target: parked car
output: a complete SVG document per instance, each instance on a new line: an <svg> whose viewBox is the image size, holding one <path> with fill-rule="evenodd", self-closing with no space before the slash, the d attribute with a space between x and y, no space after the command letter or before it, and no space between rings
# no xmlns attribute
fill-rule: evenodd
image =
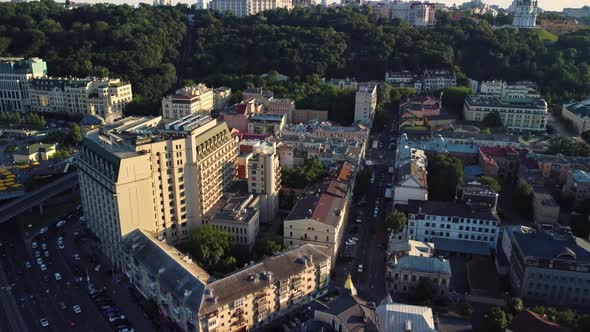
<svg viewBox="0 0 590 332"><path fill-rule="evenodd" d="M77 314L81 313L81 309L79 305L74 305L73 307L73 311Z"/></svg>
<svg viewBox="0 0 590 332"><path fill-rule="evenodd" d="M30 269L31 267L31 263L29 261L25 261L25 264L24 264L27 269Z"/></svg>
<svg viewBox="0 0 590 332"><path fill-rule="evenodd" d="M48 230L48 228L46 227L44 227L40 229L39 234L43 234L47 232Z"/></svg>
<svg viewBox="0 0 590 332"><path fill-rule="evenodd" d="M56 223L56 227L60 228L61 227L65 225L66 223L66 221L65 220L61 220Z"/></svg>
<svg viewBox="0 0 590 332"><path fill-rule="evenodd" d="M49 326L49 322L48 322L47 318L42 318L40 321L40 322L43 327L47 327Z"/></svg>
<svg viewBox="0 0 590 332"><path fill-rule="evenodd" d="M35 241L33 241L32 244L32 249L36 249L38 247L38 243Z"/></svg>
<svg viewBox="0 0 590 332"><path fill-rule="evenodd" d="M61 274L56 272L55 274L54 272L54 277L56 281L58 281L62 279Z"/></svg>
<svg viewBox="0 0 590 332"><path fill-rule="evenodd" d="M359 264L358 268L358 272L363 272L363 265L361 264Z"/></svg>

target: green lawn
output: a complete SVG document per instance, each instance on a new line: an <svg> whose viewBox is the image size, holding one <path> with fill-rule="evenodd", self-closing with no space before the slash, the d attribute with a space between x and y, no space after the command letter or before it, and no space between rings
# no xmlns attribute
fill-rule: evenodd
<svg viewBox="0 0 590 332"><path fill-rule="evenodd" d="M535 30L541 40L546 41L554 42L558 40L558 37L555 35L547 31L542 28L537 28Z"/></svg>

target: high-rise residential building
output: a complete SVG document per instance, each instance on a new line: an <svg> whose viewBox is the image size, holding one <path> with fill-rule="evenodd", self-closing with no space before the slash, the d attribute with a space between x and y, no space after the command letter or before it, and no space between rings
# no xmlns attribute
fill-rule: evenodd
<svg viewBox="0 0 590 332"><path fill-rule="evenodd" d="M590 275L589 271L590 259L590 243L585 239L575 237L569 227L544 225L538 229L521 226L506 227L503 233L501 250L508 260L510 284L518 297L537 303L542 303L561 306L590 307Z"/></svg>
<svg viewBox="0 0 590 332"><path fill-rule="evenodd" d="M47 67L46 62L38 58L23 59L25 58L8 58L0 57L0 111L26 112L30 111L30 93L29 88L31 79L43 77L47 75Z"/></svg>
<svg viewBox="0 0 590 332"><path fill-rule="evenodd" d="M209 115L214 107L214 94L213 89L207 87L203 84L199 84L195 86L188 86L177 90L174 94L166 96L162 100L162 115L164 119L178 119L195 114Z"/></svg>
<svg viewBox="0 0 590 332"><path fill-rule="evenodd" d="M377 85L369 83L370 84L360 84L356 93L355 100L355 105L354 122L360 122L368 126L371 126L373 121L376 110L377 100Z"/></svg>
<svg viewBox="0 0 590 332"><path fill-rule="evenodd" d="M192 229L201 225L203 216L210 211L234 181L236 174L237 141L231 135L226 123L201 115L192 115L164 125L160 117L129 117L103 128L89 132L83 142L77 161L80 172L80 187L83 207L90 229L102 240L103 250L112 261L118 264L121 253L120 243L124 235L138 228L152 232L173 243L186 237Z"/></svg>
<svg viewBox="0 0 590 332"><path fill-rule="evenodd" d="M537 0L514 0L510 8L514 18L513 21L513 26L521 28L530 28L536 26L537 11L538 9L537 4Z"/></svg>
<svg viewBox="0 0 590 332"><path fill-rule="evenodd" d="M32 80L30 84L30 92L31 110L37 112L62 113L76 115L97 115L103 118L107 124L123 117L123 110L133 99L131 84L118 79L102 78L67 78L45 77Z"/></svg>
<svg viewBox="0 0 590 332"><path fill-rule="evenodd" d="M262 222L272 222L278 213L279 205L279 193L281 186L281 171L279 159L276 149L276 144L273 142L260 142L260 144L252 146L252 155L248 162L248 192L253 193L258 195L260 199L260 218Z"/></svg>
<svg viewBox="0 0 590 332"><path fill-rule="evenodd" d="M537 89L536 85L530 82L518 82L511 84L507 84L504 82L493 81L491 82L482 82L479 94L466 97L463 114L466 121L482 122L488 114L493 113L498 114L504 126L512 130L522 132L544 132L546 129L548 114L548 108L547 103L540 94Z"/></svg>
<svg viewBox="0 0 590 332"><path fill-rule="evenodd" d="M429 26L435 24L435 6L433 3L413 1L409 2L395 1L389 4L391 11L391 18L398 18L407 22L413 26Z"/></svg>
<svg viewBox="0 0 590 332"><path fill-rule="evenodd" d="M293 2L289 0L213 0L211 3L211 9L221 12L231 11L237 16L242 16L255 15L260 12L279 8L292 9L293 7Z"/></svg>

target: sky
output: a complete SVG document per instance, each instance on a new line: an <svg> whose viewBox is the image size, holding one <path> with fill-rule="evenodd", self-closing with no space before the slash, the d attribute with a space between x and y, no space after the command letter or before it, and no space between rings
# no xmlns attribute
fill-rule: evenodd
<svg viewBox="0 0 590 332"><path fill-rule="evenodd" d="M574 8L586 5L590 6L590 0L538 0L539 6L545 10L560 11L565 7L567 8L571 7ZM141 2L148 3L152 3L154 0L79 0L79 2L86 2L90 3L105 2L120 4L124 3L135 4ZM483 0L484 3L493 4L506 8L512 3L512 0ZM467 0L429 0L432 2L441 2L450 5L456 4L459 5ZM193 4L197 2L197 0L173 0L174 3L178 2L183 3Z"/></svg>

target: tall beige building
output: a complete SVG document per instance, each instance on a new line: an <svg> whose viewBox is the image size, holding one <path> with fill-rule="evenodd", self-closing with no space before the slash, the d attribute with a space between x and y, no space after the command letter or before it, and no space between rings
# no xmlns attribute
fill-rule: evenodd
<svg viewBox="0 0 590 332"><path fill-rule="evenodd" d="M0 111L7 111L26 112L30 110L30 95L29 91L30 85L30 81L35 78L39 78L47 75L47 65L42 59L36 58L26 59L22 58L0 57Z"/></svg>
<svg viewBox="0 0 590 332"><path fill-rule="evenodd" d="M122 237L137 228L152 232L173 243L187 236L191 230L201 224L202 218L222 196L224 191L231 186L236 176L237 141L232 137L226 124L203 115L191 115L163 126L161 118L130 117L89 133L85 139L77 159L80 172L80 184L83 208L91 230L102 240L103 250L113 261L118 263L121 252L120 244Z"/></svg>
<svg viewBox="0 0 590 332"><path fill-rule="evenodd" d="M221 12L226 12L231 11L237 16L242 16L255 15L260 12L280 8L291 9L293 8L293 4L291 0L213 0L211 9Z"/></svg>
<svg viewBox="0 0 590 332"><path fill-rule="evenodd" d="M214 109L214 94L213 89L207 87L203 84L199 84L195 86L187 86L176 91L175 94L169 95L163 98L162 103L162 116L166 119L179 119L186 116L194 114L199 114L208 115Z"/></svg>
<svg viewBox="0 0 590 332"><path fill-rule="evenodd" d="M123 111L128 103L133 99L131 84L118 79L102 78L75 78L46 77L34 79L30 83L30 96L31 110L37 112L60 113L78 115L100 115L106 123L110 123L123 117Z"/></svg>
<svg viewBox="0 0 590 332"><path fill-rule="evenodd" d="M355 98L355 103L354 122L360 122L370 127L372 126L372 122L376 111L377 101L377 86L374 84L363 84L359 85Z"/></svg>
<svg viewBox="0 0 590 332"><path fill-rule="evenodd" d="M278 212L279 206L279 194L281 186L281 170L280 165L275 142L262 142L258 145L252 147L252 156L248 161L248 192L258 194L260 199L260 220L263 222L272 222Z"/></svg>

